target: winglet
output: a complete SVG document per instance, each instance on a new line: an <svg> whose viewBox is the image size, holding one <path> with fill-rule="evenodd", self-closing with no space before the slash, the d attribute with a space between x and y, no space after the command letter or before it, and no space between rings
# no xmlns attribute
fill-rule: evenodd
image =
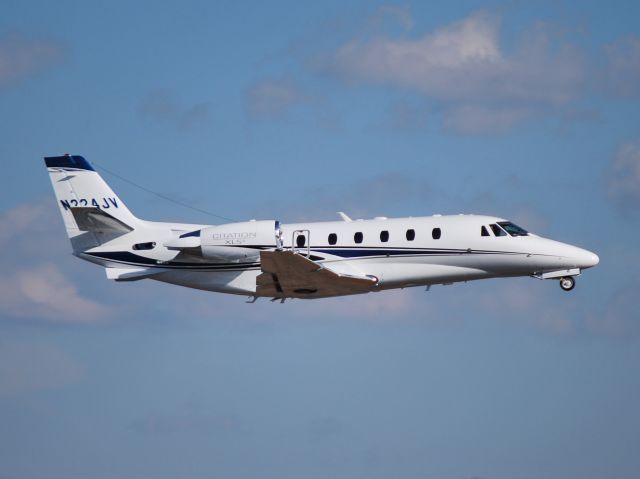
<svg viewBox="0 0 640 479"><path fill-rule="evenodd" d="M337 214L341 217L343 221L347 222L351 222L353 221L346 213L342 212L337 212Z"/></svg>

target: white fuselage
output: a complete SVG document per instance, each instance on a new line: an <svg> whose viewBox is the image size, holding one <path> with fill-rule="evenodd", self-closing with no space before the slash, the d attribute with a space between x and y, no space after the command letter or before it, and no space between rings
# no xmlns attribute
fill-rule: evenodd
<svg viewBox="0 0 640 479"><path fill-rule="evenodd" d="M261 234L251 234L251 222L242 223L244 234L225 234L226 244L216 247L217 257L207 258L170 246L190 231L200 231L203 235L222 227L195 225L143 222L145 226L97 247L78 253L79 257L109 268L157 270L150 278L169 283L211 291L257 296L256 279L261 272L259 251L278 248L296 251L337 273L375 277L378 281L369 291L458 282L489 278L521 276L552 277L573 276L598 263L598 257L590 251L534 235L514 236L501 232L499 237L492 228L504 219L488 216L468 215L436 216L427 217L300 223L279 225L283 244L277 245L275 240L254 244ZM153 243L155 247L145 250L135 250L134 245ZM222 225L230 232L234 224ZM293 297L322 297L302 294ZM237 250L248 254L234 254ZM203 246L207 239L202 237ZM255 222L257 228L262 222Z"/></svg>
<svg viewBox="0 0 640 479"><path fill-rule="evenodd" d="M510 222L496 217L467 215L361 220L353 221L341 212L342 221L303 223L283 225L274 220L238 222L219 225L198 225L152 222L137 218L83 156L66 154L44 158L67 234L75 255L105 267L108 278L118 281L135 281L147 278L188 287L218 292L277 298L314 298L358 294L395 288L448 283L498 277L533 276L542 279L558 278L562 288L569 292L575 285L574 277L600 261L594 253L569 245L532 235Z"/></svg>

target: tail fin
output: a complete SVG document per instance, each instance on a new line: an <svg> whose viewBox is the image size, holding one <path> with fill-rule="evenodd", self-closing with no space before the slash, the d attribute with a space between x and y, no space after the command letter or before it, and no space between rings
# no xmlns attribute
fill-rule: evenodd
<svg viewBox="0 0 640 479"><path fill-rule="evenodd" d="M78 221L86 214L80 215L81 210L96 209L102 211L112 218L132 230L140 225L140 220L136 218L96 171L89 162L81 156L63 155L65 156L45 157L45 161L68 236L75 252L80 252L105 243L126 232L127 228L116 230L93 228L87 228L86 221Z"/></svg>

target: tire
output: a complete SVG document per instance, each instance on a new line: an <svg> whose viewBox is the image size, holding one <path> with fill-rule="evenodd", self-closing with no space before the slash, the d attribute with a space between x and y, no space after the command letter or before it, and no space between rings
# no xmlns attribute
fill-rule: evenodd
<svg viewBox="0 0 640 479"><path fill-rule="evenodd" d="M559 284L560 284L561 289L568 292L569 291L573 290L575 286L575 279L572 277L562 277L564 278L560 278Z"/></svg>

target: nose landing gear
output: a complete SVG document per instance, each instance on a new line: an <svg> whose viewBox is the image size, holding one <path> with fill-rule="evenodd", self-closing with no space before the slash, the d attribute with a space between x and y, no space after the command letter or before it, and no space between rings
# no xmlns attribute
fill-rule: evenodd
<svg viewBox="0 0 640 479"><path fill-rule="evenodd" d="M562 290L567 291L567 292L572 290L575 286L575 279L570 276L566 276L568 277L564 277L560 278L559 283Z"/></svg>

